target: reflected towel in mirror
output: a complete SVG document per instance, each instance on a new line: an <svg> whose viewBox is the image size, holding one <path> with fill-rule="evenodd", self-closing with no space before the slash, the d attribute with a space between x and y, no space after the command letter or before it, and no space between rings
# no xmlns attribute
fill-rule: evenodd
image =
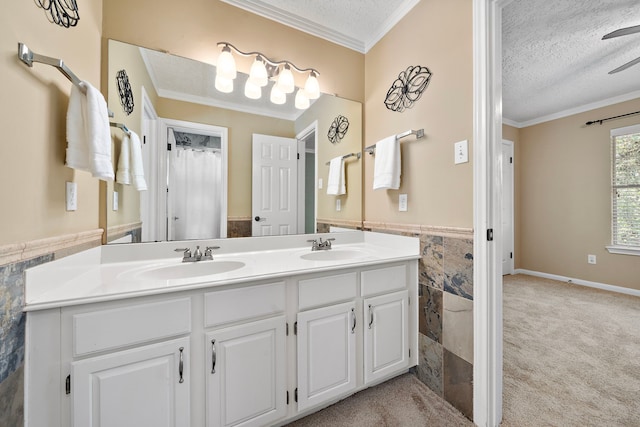
<svg viewBox="0 0 640 427"><path fill-rule="evenodd" d="M329 166L329 172L327 182L327 195L342 195L346 194L345 169L344 160L342 156L331 159Z"/></svg>

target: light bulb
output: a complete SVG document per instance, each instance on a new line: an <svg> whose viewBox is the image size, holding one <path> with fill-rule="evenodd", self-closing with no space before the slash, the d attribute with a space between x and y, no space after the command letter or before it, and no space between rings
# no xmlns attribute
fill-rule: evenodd
<svg viewBox="0 0 640 427"><path fill-rule="evenodd" d="M232 55L228 46L225 46L222 51L218 58L216 68L216 74L226 79L235 79L237 75L236 64L233 55Z"/></svg>
<svg viewBox="0 0 640 427"><path fill-rule="evenodd" d="M261 97L261 87L255 84L249 79L245 82L245 86L244 93L247 98L254 99L260 99Z"/></svg>
<svg viewBox="0 0 640 427"><path fill-rule="evenodd" d="M233 91L233 80L222 77L218 74L217 73L215 80L215 88L219 91L225 93L229 93Z"/></svg>
<svg viewBox="0 0 640 427"><path fill-rule="evenodd" d="M298 90L296 94L295 101L295 107L298 109L305 109L309 108L310 104L309 98L306 93L304 89L300 88Z"/></svg>
<svg viewBox="0 0 640 427"><path fill-rule="evenodd" d="M280 90L276 84L274 84L271 91L270 96L270 101L275 104L280 105L284 104L286 101L286 94Z"/></svg>
<svg viewBox="0 0 640 427"><path fill-rule="evenodd" d="M278 89L284 93L292 93L295 88L293 75L288 64L285 64L278 77L277 83Z"/></svg>
<svg viewBox="0 0 640 427"><path fill-rule="evenodd" d="M317 78L316 73L312 71L309 76L305 84L305 91L309 99L315 99L319 98L320 94L320 90L319 85Z"/></svg>
<svg viewBox="0 0 640 427"><path fill-rule="evenodd" d="M262 87L266 86L268 83L268 76L265 64L260 56L257 56L251 67L249 76L249 80L255 85Z"/></svg>

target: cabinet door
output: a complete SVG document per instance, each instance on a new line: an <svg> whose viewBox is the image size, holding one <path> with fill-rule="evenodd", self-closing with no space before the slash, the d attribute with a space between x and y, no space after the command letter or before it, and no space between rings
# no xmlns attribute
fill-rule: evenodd
<svg viewBox="0 0 640 427"><path fill-rule="evenodd" d="M109 354L71 363L72 388L71 389L73 425L77 427L137 427L141 426L174 427L189 426L190 407L189 390L189 338L178 339Z"/></svg>
<svg viewBox="0 0 640 427"><path fill-rule="evenodd" d="M299 313L297 320L298 402L298 409L303 410L321 403L356 388L356 326L355 303L351 302Z"/></svg>
<svg viewBox="0 0 640 427"><path fill-rule="evenodd" d="M268 425L286 415L286 348L285 315L268 319L217 330L206 334L207 362L207 405L206 414L208 426L259 426Z"/></svg>
<svg viewBox="0 0 640 427"><path fill-rule="evenodd" d="M364 299L364 314L365 329L364 340L364 376L366 384L401 370L408 368L409 364L408 352L409 348L408 329L408 291L403 291L372 298Z"/></svg>

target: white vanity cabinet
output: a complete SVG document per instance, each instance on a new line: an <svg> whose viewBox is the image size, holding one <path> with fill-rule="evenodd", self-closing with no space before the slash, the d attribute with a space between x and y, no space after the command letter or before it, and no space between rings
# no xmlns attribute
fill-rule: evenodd
<svg viewBox="0 0 640 427"><path fill-rule="evenodd" d="M404 264L389 267L370 269L361 272L361 294L364 299L363 304L363 317L366 323L364 327L364 380L365 384L373 383L395 372L407 369L410 363L409 321L411 318L409 310L409 292L407 278L407 268Z"/></svg>
<svg viewBox="0 0 640 427"><path fill-rule="evenodd" d="M213 427L241 425L246 427L253 426L267 426L287 415L287 371L285 297L285 282L272 284L261 285L215 292L205 293L205 327L216 327L205 334L206 370L206 426ZM234 322L233 326L218 326Z"/></svg>
<svg viewBox="0 0 640 427"><path fill-rule="evenodd" d="M191 349L189 334L191 330L191 300L187 298L170 298L165 300L137 303L101 304L61 310L61 322L62 360L63 372L69 372L63 401L68 403L63 410L63 425L90 427L115 427L148 425L185 427L190 425Z"/></svg>
<svg viewBox="0 0 640 427"><path fill-rule="evenodd" d="M190 403L189 396L189 382L185 382L185 373L190 371L189 358L190 351L188 338L178 339L74 362L71 365L71 378L73 378L72 413L73 426L119 427L132 426L189 426Z"/></svg>
<svg viewBox="0 0 640 427"><path fill-rule="evenodd" d="M27 312L25 367L25 425L31 427L85 427L164 426L168 427L279 426L329 405L354 393L398 375L417 364L417 259L405 259L388 262L356 264L340 267L318 267L310 272L298 270L272 278L263 277L225 282L206 282L190 289L168 292L162 289L132 298L124 294L109 301L85 300L83 304L41 307Z"/></svg>

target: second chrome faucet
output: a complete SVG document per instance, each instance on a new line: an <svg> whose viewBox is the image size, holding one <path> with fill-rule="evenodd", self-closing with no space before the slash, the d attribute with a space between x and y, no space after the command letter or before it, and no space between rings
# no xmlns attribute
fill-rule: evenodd
<svg viewBox="0 0 640 427"><path fill-rule="evenodd" d="M200 249L200 246L197 246L193 254L189 248L176 248L174 252L183 252L183 257L182 262L196 262L204 260L213 260L212 253L213 249L219 249L219 246L207 246L203 255Z"/></svg>
<svg viewBox="0 0 640 427"><path fill-rule="evenodd" d="M306 241L313 244L312 245L311 251L326 250L330 250L331 248L331 242L335 240L335 238L328 238L324 242L320 236L319 241L315 239Z"/></svg>

